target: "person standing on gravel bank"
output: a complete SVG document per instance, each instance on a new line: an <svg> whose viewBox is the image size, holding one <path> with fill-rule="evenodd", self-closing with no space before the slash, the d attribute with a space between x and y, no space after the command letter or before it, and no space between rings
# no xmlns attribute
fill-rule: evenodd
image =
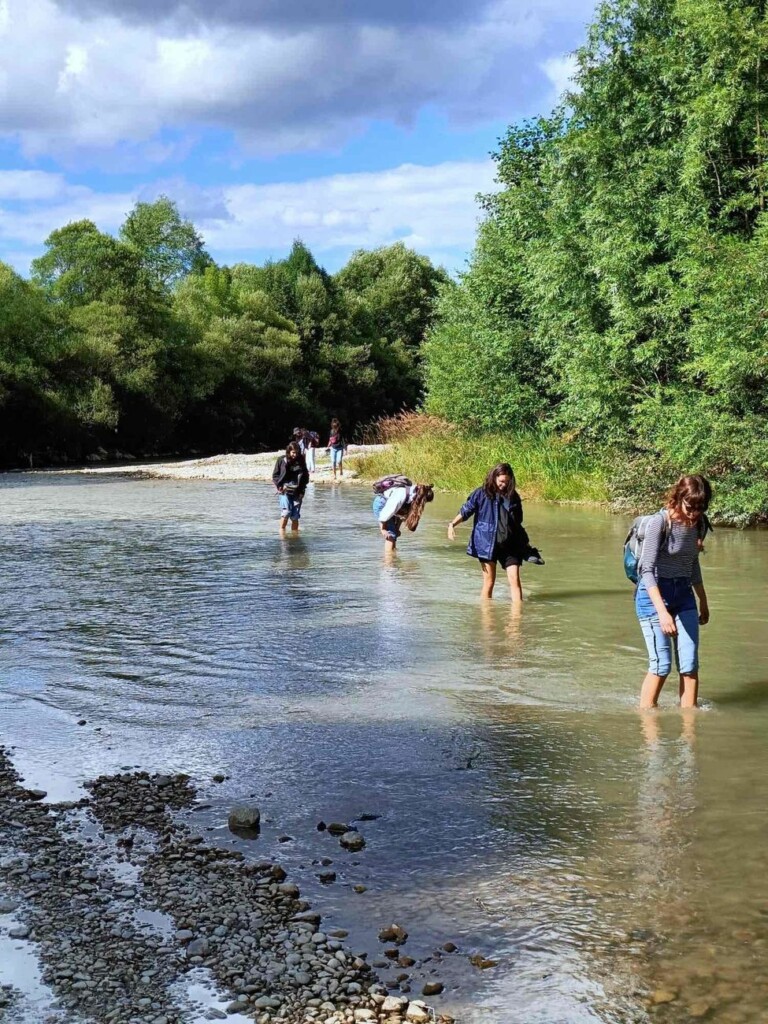
<svg viewBox="0 0 768 1024"><path fill-rule="evenodd" d="M298 532L302 501L310 478L304 458L297 442L291 441L287 446L285 455L277 459L272 476L278 494L281 513L280 531L284 532L290 518L292 532Z"/></svg>
<svg viewBox="0 0 768 1024"><path fill-rule="evenodd" d="M498 562L506 570L513 604L519 605L523 599L520 577L520 566L524 560L543 565L543 560L536 548L532 548L523 525L523 510L512 467L507 463L500 463L490 470L483 485L471 493L457 515L448 525L448 538L455 540L455 526L473 516L473 526L467 550L469 555L479 560L483 574L481 597L488 599L492 598Z"/></svg>
<svg viewBox="0 0 768 1024"><path fill-rule="evenodd" d="M316 451L320 441L318 433L305 428L303 434L303 451L307 467L310 474L314 474L316 467Z"/></svg>
<svg viewBox="0 0 768 1024"><path fill-rule="evenodd" d="M347 447L347 443L344 437L340 421L336 418L332 418L330 425L329 438L327 449L330 455L334 481L337 476L337 468L339 477L343 476L343 457Z"/></svg>

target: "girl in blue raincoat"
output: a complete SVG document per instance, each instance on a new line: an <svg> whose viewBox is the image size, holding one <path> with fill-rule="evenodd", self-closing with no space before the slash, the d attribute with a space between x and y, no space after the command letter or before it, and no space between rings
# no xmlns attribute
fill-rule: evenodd
<svg viewBox="0 0 768 1024"><path fill-rule="evenodd" d="M520 577L520 567L523 561L544 564L538 550L532 547L523 525L523 509L512 468L508 463L500 463L490 470L483 485L471 493L457 515L448 525L448 538L454 541L456 525L473 517L473 526L466 553L479 560L483 574L481 597L491 599L496 579L497 564L501 564L507 573L512 603L520 603L523 599Z"/></svg>

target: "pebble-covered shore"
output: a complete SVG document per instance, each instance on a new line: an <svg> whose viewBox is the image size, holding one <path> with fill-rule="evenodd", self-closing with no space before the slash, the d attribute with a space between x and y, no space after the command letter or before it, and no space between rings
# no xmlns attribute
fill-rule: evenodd
<svg viewBox="0 0 768 1024"><path fill-rule="evenodd" d="M132 771L87 783L88 796L75 803L48 804L43 792L24 788L7 751L0 747L0 829L6 838L0 857L0 913L13 922L7 933L12 940L33 943L41 964L42 979L58 1002L57 1021L88 1020L110 1024L182 1024L201 1017L184 996L183 979L197 973L229 1001L223 1009L207 1008L202 1016L211 1020L236 1015L268 1024L352 1024L368 1021L392 1024L453 1021L448 1015L439 1016L423 1001L387 991L361 953L357 955L345 945L346 931L323 930L320 919L277 863L249 863L240 852L210 846L175 818L175 813L196 803L196 791L188 778ZM396 924L379 934L396 955L406 933ZM8 986L0 989L0 1020L20 995Z"/></svg>
<svg viewBox="0 0 768 1024"><path fill-rule="evenodd" d="M230 453L192 460L164 462L132 462L114 465L103 465L101 456L96 456L92 464L76 469L54 470L58 473L94 475L117 475L147 478L189 480L256 481L270 482L276 459L285 451L274 451L251 454ZM344 460L343 475L336 478L336 482L347 483L357 479L356 461L360 456L386 450L388 445L350 445ZM314 483L330 482L334 479L329 459L323 449L318 449L317 468L311 478Z"/></svg>

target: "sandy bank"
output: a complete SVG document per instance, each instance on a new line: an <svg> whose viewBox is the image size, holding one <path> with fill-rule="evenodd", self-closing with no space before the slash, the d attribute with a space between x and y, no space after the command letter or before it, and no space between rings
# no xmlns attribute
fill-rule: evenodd
<svg viewBox="0 0 768 1024"><path fill-rule="evenodd" d="M60 472L93 475L120 475L149 478L189 480L256 481L270 481L275 462L282 450L255 454L223 454L206 458L162 463L134 463L109 466L95 465ZM366 454L386 449L386 445L350 445L344 461L344 475L339 479L343 482L355 480L358 476L356 465L360 457ZM333 479L329 458L324 449L318 449L317 469L312 478L313 482L327 482Z"/></svg>

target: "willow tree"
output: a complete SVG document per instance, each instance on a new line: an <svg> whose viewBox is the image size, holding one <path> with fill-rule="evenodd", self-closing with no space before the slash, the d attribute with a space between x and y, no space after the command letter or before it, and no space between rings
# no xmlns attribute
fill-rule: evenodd
<svg viewBox="0 0 768 1024"><path fill-rule="evenodd" d="M550 423L576 430L603 451L608 444L624 458L663 464L666 475L683 468L715 473L733 515L768 512L768 488L763 483L768 467L759 441L766 433L766 280L761 271L766 226L766 125L768 121L768 30L764 0L611 0L599 7L585 46L577 53L573 88L543 130L514 127L501 142L497 160L500 193L487 200L488 217L463 288L460 358L471 382L477 364L493 367L488 400L508 426L517 426L530 404L498 402L498 383L507 373L511 392L525 384L538 395ZM448 348L455 345L456 299L445 302L428 354L429 401L452 411L443 380ZM482 381L478 382L472 401L482 405Z"/></svg>

